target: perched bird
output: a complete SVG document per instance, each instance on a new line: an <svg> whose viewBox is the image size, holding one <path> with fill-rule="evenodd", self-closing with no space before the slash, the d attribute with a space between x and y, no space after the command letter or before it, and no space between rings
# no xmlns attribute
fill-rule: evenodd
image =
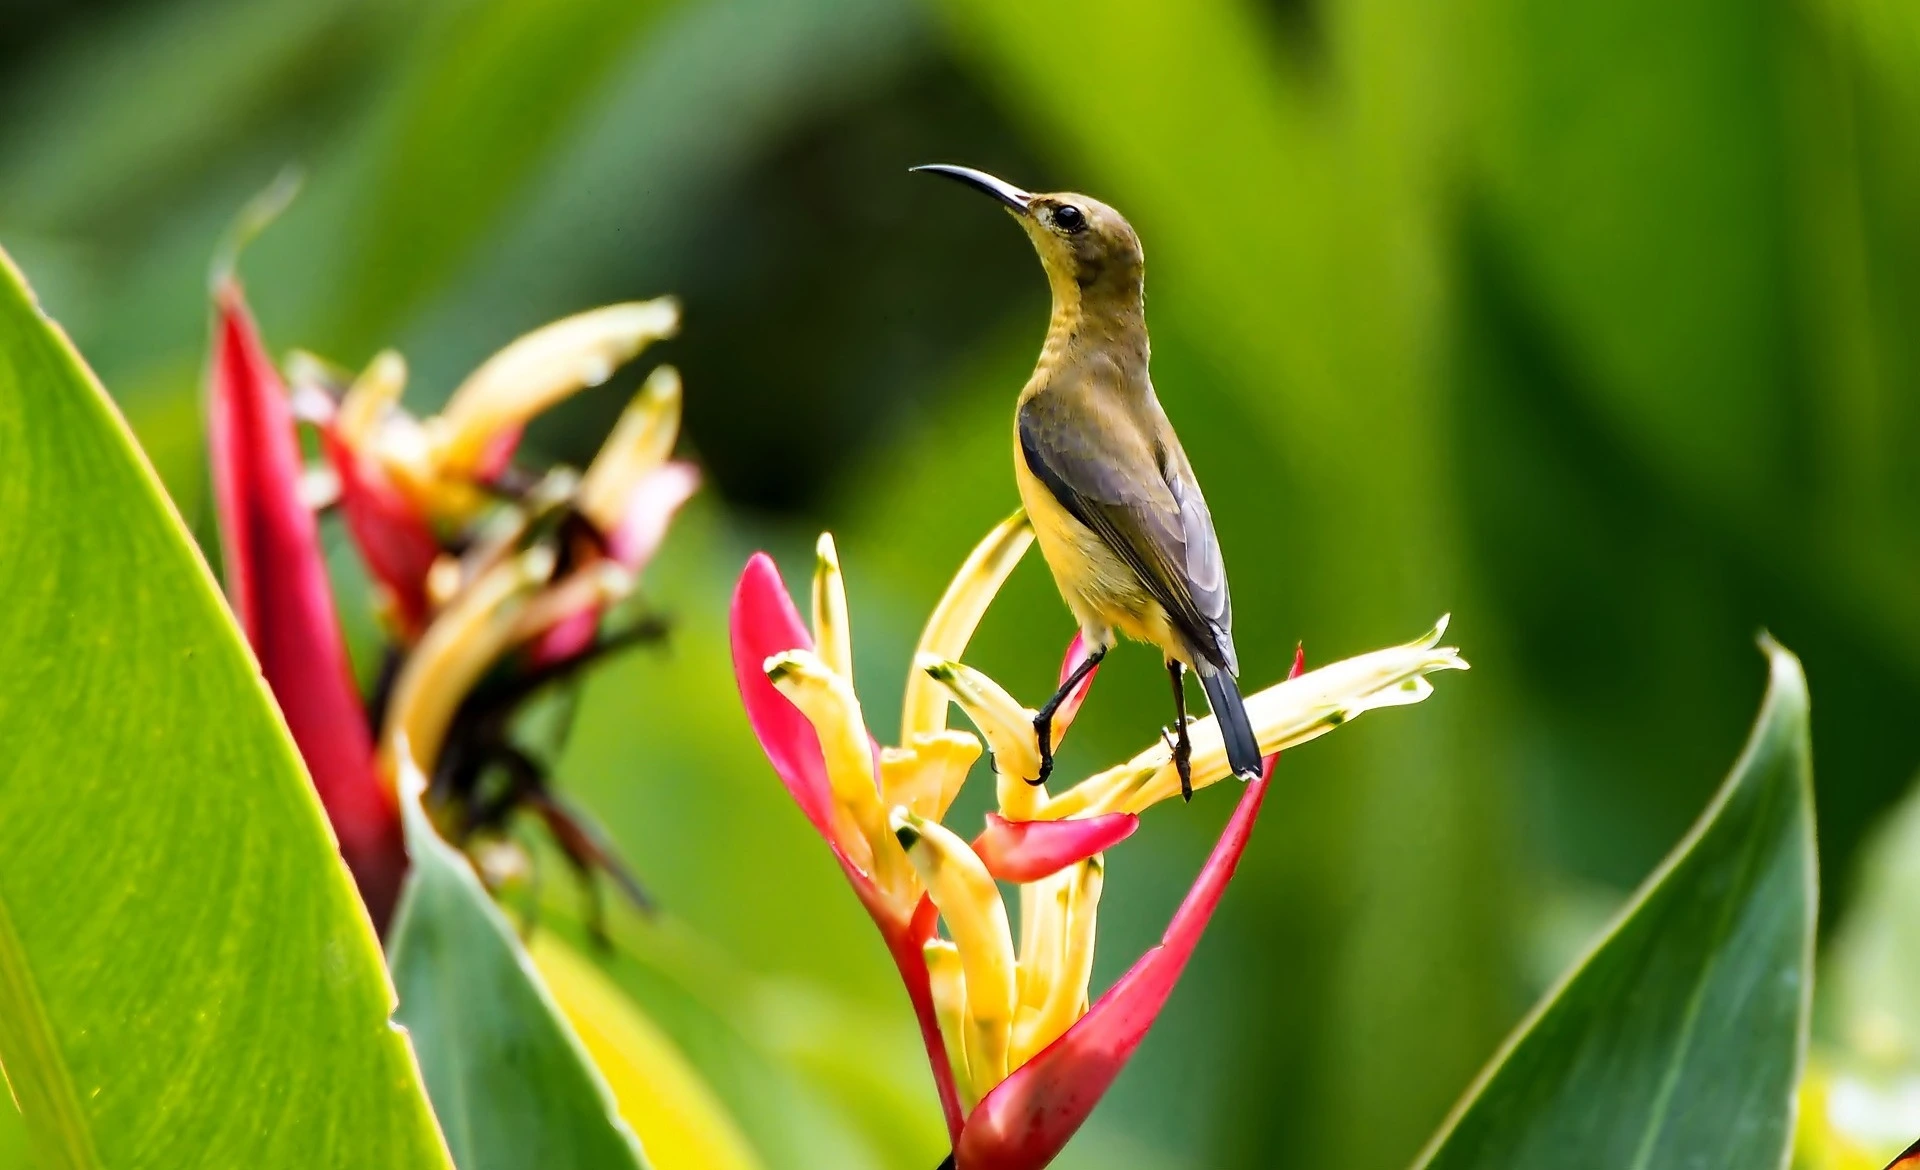
<svg viewBox="0 0 1920 1170"><path fill-rule="evenodd" d="M1111 206L1077 193L1032 194L973 168L930 164L912 169L946 175L1001 201L1024 227L1037 250L1052 290L1052 316L1039 361L1017 401L1014 460L1017 484L1042 553L1090 651L1034 719L1044 782L1052 767L1051 720L1059 704L1114 645L1117 631L1160 648L1171 676L1176 712L1174 756L1185 797L1191 798L1191 746L1186 722L1183 669L1197 673L1219 725L1230 766L1244 780L1259 774L1262 758L1238 688L1227 579L1212 520L1191 466L1156 396L1149 374L1149 340L1144 318L1144 255L1134 228Z"/></svg>

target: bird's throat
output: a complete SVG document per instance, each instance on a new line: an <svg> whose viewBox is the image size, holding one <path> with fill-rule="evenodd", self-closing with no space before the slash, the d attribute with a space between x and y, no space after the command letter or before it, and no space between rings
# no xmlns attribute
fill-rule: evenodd
<svg viewBox="0 0 1920 1170"><path fill-rule="evenodd" d="M1074 355L1094 348L1123 367L1136 367L1144 373L1148 357L1148 338L1141 299L1137 296L1091 296L1070 281L1053 283L1053 306L1042 354L1042 364L1051 365L1070 360Z"/></svg>

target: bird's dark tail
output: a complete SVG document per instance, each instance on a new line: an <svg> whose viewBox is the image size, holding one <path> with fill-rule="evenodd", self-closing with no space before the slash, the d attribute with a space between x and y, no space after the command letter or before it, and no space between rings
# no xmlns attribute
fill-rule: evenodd
<svg viewBox="0 0 1920 1170"><path fill-rule="evenodd" d="M1222 734L1229 765L1241 780L1251 780L1262 772L1261 752L1241 695L1233 677L1224 670L1214 669L1201 673L1201 682Z"/></svg>

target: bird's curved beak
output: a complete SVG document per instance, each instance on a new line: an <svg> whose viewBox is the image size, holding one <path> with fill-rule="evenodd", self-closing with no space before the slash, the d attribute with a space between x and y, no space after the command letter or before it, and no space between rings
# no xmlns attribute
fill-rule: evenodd
<svg viewBox="0 0 1920 1170"><path fill-rule="evenodd" d="M927 172L945 175L993 197L1023 216L1030 211L1033 198L1032 194L982 171L964 166L944 164L930 164L909 168L913 172Z"/></svg>

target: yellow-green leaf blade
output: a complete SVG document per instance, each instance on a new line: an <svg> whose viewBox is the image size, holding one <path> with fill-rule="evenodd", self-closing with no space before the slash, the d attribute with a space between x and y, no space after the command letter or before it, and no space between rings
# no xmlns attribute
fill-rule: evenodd
<svg viewBox="0 0 1920 1170"><path fill-rule="evenodd" d="M1516 1033L1419 1164L1422 1170L1475 1170L1551 1166L1561 1170L1647 1170L1680 1166L1764 1168L1783 1166L1792 1130L1793 1100L1806 1043L1816 900L1807 691L1801 667L1792 654L1770 643L1771 685L1746 750L1700 821L1641 890L1601 943Z"/></svg>
<svg viewBox="0 0 1920 1170"><path fill-rule="evenodd" d="M388 1021L392 997L375 940L298 758L204 566L105 396L63 336L40 315L22 279L0 253L0 611L0 967L0 1053L41 1167L444 1167L449 1165L404 1038Z"/></svg>

